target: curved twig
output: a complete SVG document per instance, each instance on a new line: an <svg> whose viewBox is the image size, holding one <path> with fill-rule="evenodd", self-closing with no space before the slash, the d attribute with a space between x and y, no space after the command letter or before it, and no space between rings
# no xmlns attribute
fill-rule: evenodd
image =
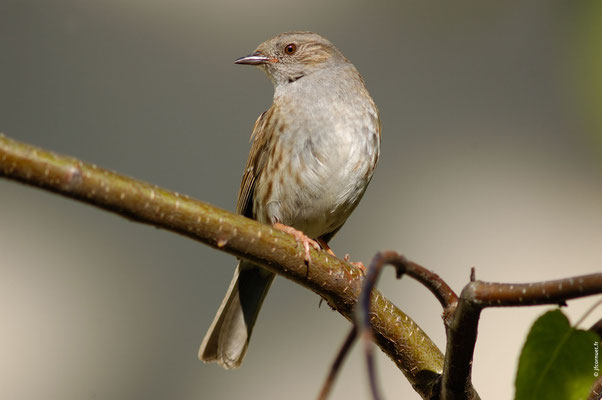
<svg viewBox="0 0 602 400"><path fill-rule="evenodd" d="M400 278L405 274L417 280L429 289L439 301L445 311L443 315L450 315L457 302L457 296L453 291L438 275L415 263L409 261L404 257L393 251L378 252L372 260L368 269L366 278L360 296L357 320L358 330L362 336L365 348L366 363L372 395L375 400L380 400L380 393L376 381L376 375L373 357L372 336L372 328L373 324L370 306L372 302L373 290L384 266L391 265L396 268L396 278Z"/></svg>
<svg viewBox="0 0 602 400"><path fill-rule="evenodd" d="M379 390L376 383L376 376L373 358L373 349L370 343L372 337L370 303L374 301L374 295L373 291L383 267L388 264L396 267L396 275L398 279L405 274L419 281L433 293L444 309L444 321L453 313L458 299L457 295L437 274L413 262L409 261L401 255L392 251L384 251L376 254L370 264L360 298L360 307L354 324L360 328L354 328L347 337L336 358L321 391L319 399L325 399L335 379L343 360L357 336L357 331L361 330L364 343L367 367L371 392L374 399L380 399ZM430 399L438 398L440 389L440 372L432 371L421 378L429 388Z"/></svg>

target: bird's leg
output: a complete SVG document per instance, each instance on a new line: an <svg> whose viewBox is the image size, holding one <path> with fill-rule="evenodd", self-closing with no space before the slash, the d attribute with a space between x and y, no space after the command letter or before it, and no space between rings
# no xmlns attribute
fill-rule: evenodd
<svg viewBox="0 0 602 400"><path fill-rule="evenodd" d="M287 225L285 225L279 222L275 222L273 225L274 228L292 235L296 238L297 243L302 244L305 252L304 260L309 264L311 261L309 250L310 246L317 250L323 249L329 254L336 257L336 255L329 246L322 238L318 238L315 240L310 238L301 231ZM366 268L362 262L349 262L349 254L345 254L344 261L348 262L353 266L359 269L365 276Z"/></svg>
<svg viewBox="0 0 602 400"><path fill-rule="evenodd" d="M366 269L362 262L350 262L349 259L350 258L349 254L345 254L344 261L349 263L353 266L360 269L361 272L364 276L366 273ZM331 255L335 257L337 257L336 255L329 246L322 238L318 238L317 241L322 247L325 250Z"/></svg>
<svg viewBox="0 0 602 400"><path fill-rule="evenodd" d="M335 257L337 256L335 254L326 242L321 238L317 238L317 240L316 240L321 247L329 254Z"/></svg>
<svg viewBox="0 0 602 400"><path fill-rule="evenodd" d="M359 269L364 276L366 273L366 268L362 262L351 262L349 261L350 257L347 253L344 258L344 261L348 262L353 266ZM323 249L333 256L336 257L336 255L325 241L321 238L317 238L316 242L317 241Z"/></svg>
<svg viewBox="0 0 602 400"><path fill-rule="evenodd" d="M304 260L309 264L311 261L309 250L310 245L317 250L321 249L319 242L310 238L302 232L290 226L286 225L277 222L273 224L274 228L287 233L293 235L298 243L302 244L305 252Z"/></svg>

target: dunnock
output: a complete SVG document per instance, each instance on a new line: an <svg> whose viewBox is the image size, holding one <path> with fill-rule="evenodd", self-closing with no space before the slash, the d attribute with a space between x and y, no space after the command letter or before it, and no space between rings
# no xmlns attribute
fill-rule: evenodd
<svg viewBox="0 0 602 400"><path fill-rule="evenodd" d="M237 59L234 63L259 66L274 83L275 92L272 106L257 119L252 134L252 144L238 196L237 212L295 235L305 248L306 260L309 261L309 244L330 250L326 244L341 227L360 201L373 174L379 156L380 144L380 121L378 111L365 86L363 79L349 60L330 42L317 34L309 32L286 32L265 41L251 55ZM269 271L241 259L219 310L200 347L199 358L207 362L216 361L226 369L239 367L246 352L252 330L260 308L275 275Z"/></svg>

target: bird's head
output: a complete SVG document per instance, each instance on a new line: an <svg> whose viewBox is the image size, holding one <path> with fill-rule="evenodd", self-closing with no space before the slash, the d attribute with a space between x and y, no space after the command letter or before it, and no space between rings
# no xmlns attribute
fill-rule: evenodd
<svg viewBox="0 0 602 400"><path fill-rule="evenodd" d="M235 60L236 64L254 65L263 69L276 86L294 82L317 71L326 69L348 61L336 47L330 42L316 33L303 31L295 31L280 34L260 44L252 54Z"/></svg>

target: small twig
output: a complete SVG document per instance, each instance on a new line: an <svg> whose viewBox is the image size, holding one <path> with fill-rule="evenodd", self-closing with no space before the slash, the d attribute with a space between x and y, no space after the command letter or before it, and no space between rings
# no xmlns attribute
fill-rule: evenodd
<svg viewBox="0 0 602 400"><path fill-rule="evenodd" d="M370 385L373 398L376 400L380 399L379 389L376 380L376 375L373 357L373 348L371 344L371 317L370 308L372 291L374 288L382 270L385 265L391 265L395 267L396 271L396 277L399 279L405 274L417 280L429 289L435 296L446 311L454 308L457 302L457 296L453 291L438 275L415 263L409 261L397 253L392 251L384 251L376 254L372 260L367 273L360 296L357 321L358 329L361 333L365 346L365 353Z"/></svg>
<svg viewBox="0 0 602 400"><path fill-rule="evenodd" d="M408 260L403 256L393 251L384 251L376 254L373 259L368 270L368 274L364 283L362 293L369 293L375 286L382 269L386 265L391 265L395 267L396 271L396 276L399 280L403 275L408 275L424 285L428 289L432 292L440 303L444 310L455 307L459 297L456 294L439 275L418 264ZM373 271L372 276L369 271ZM360 303L365 305L367 303Z"/></svg>
<svg viewBox="0 0 602 400"><path fill-rule="evenodd" d="M444 309L447 309L454 306L458 302L458 297L455 293L439 275L413 262L404 259L404 263L399 264L398 268L402 268L401 274L410 276L422 284L433 293Z"/></svg>
<svg viewBox="0 0 602 400"><path fill-rule="evenodd" d="M602 337L602 319L600 319L589 328L589 330L595 332L601 339Z"/></svg>
<svg viewBox="0 0 602 400"><path fill-rule="evenodd" d="M466 285L462 293L447 333L447 342L445 358L445 365L442 380L442 399L474 399L478 397L471 385L471 371L474 348L476 342L479 317L482 310L488 307L501 307L552 304L565 304L567 300L602 293L602 273L557 280L526 284L512 284L490 283L475 280Z"/></svg>
<svg viewBox="0 0 602 400"><path fill-rule="evenodd" d="M354 323L343 344L337 354L337 356L330 369L329 375L323 385L319 395L318 396L318 400L326 400L338 375L338 374L345 359L350 350L351 347L355 342L357 335L357 329Z"/></svg>
<svg viewBox="0 0 602 400"><path fill-rule="evenodd" d="M395 261L399 264L404 261L397 253L391 252L381 253L377 253L373 258L368 268L367 273L359 299L359 307L357 310L357 318L356 323L357 329L361 334L364 345L367 370L371 393L374 400L380 400L381 397L376 380L376 376L371 341L372 339L370 310L372 291L374 288L382 270L385 265ZM399 279L402 275L402 267L392 264L396 269L396 277Z"/></svg>
<svg viewBox="0 0 602 400"><path fill-rule="evenodd" d="M376 368L374 360L374 346L372 345L373 337L372 333L370 329L365 329L362 333L365 355L369 384L373 400L379 400L383 397L380 394L380 390L377 383L377 379Z"/></svg>
<svg viewBox="0 0 602 400"><path fill-rule="evenodd" d="M574 325L575 328L579 327L588 316L597 308L602 304L602 299L600 299L591 306L589 308Z"/></svg>
<svg viewBox="0 0 602 400"><path fill-rule="evenodd" d="M439 275L413 262L403 259L405 261L398 266L403 269L403 274L413 278L422 284L433 293L443 308L443 317L445 328L447 329L450 317L453 315L458 302L458 297L455 293Z"/></svg>

